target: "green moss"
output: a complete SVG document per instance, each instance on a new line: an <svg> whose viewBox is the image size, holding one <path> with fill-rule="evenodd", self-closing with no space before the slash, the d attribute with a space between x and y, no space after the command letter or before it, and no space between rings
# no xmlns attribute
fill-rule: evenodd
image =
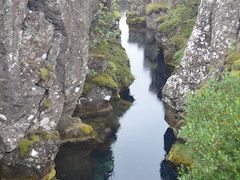
<svg viewBox="0 0 240 180"><path fill-rule="evenodd" d="M128 24L133 25L144 25L146 21L146 16L139 16L141 17L137 17L130 19L129 17L128 21Z"/></svg>
<svg viewBox="0 0 240 180"><path fill-rule="evenodd" d="M92 57L99 60L105 60L106 58L104 54L90 54L90 57Z"/></svg>
<svg viewBox="0 0 240 180"><path fill-rule="evenodd" d="M167 4L165 3L154 2L149 4L148 4L145 11L147 15L149 15L155 12L162 11L168 11L169 8Z"/></svg>
<svg viewBox="0 0 240 180"><path fill-rule="evenodd" d="M127 19L132 19L136 17L137 17L137 12L135 11L131 11L126 13Z"/></svg>
<svg viewBox="0 0 240 180"><path fill-rule="evenodd" d="M40 68L40 73L41 79L46 80L50 77L49 76L50 72L48 68Z"/></svg>
<svg viewBox="0 0 240 180"><path fill-rule="evenodd" d="M186 38L182 35L175 35L173 36L169 39L170 43L178 47L185 47L185 43L186 44L188 39Z"/></svg>
<svg viewBox="0 0 240 180"><path fill-rule="evenodd" d="M187 0L181 2L176 6L170 9L169 8L168 14L164 15L158 17L157 21L159 26L158 25L158 30L160 33L164 33L168 38L169 39L169 43L168 48L169 48L173 49L167 51L172 52L171 56L173 57L171 58L167 58L172 60L175 62L165 62L177 65L180 63L180 58L187 44L187 42L192 32L196 19L198 7L200 0Z"/></svg>
<svg viewBox="0 0 240 180"><path fill-rule="evenodd" d="M184 54L185 48L183 48L179 50L174 54L173 59L174 57L174 64L175 62L174 66L178 66L176 65L180 64L180 63L182 59Z"/></svg>
<svg viewBox="0 0 240 180"><path fill-rule="evenodd" d="M158 17L156 21L158 24L165 22L165 21L167 17L167 15L162 15Z"/></svg>
<svg viewBox="0 0 240 180"><path fill-rule="evenodd" d="M57 131L48 132L46 131L42 131L34 133L42 139L45 140L58 139L59 137L59 135Z"/></svg>
<svg viewBox="0 0 240 180"><path fill-rule="evenodd" d="M100 74L96 76L94 78L93 76L92 82L97 85L99 86L106 87L111 89L115 89L117 88L117 84L116 83L112 78L113 77L111 77L107 74Z"/></svg>
<svg viewBox="0 0 240 180"><path fill-rule="evenodd" d="M54 74L52 65L51 64L47 64L47 66L46 67L40 68L40 76L42 80L46 81L50 79L50 78L55 79L56 79L56 75Z"/></svg>
<svg viewBox="0 0 240 180"><path fill-rule="evenodd" d="M91 126L86 124L82 124L80 127L81 131L86 135L93 135L94 132L92 127Z"/></svg>
<svg viewBox="0 0 240 180"><path fill-rule="evenodd" d="M33 135L29 138L25 138L20 140L19 144L19 148L20 154L22 157L26 156L29 151L29 150L33 144L37 143L38 141L39 143L40 138L39 140L39 136Z"/></svg>
<svg viewBox="0 0 240 180"><path fill-rule="evenodd" d="M180 20L181 19L175 18L167 21L165 21L159 25L158 30L161 32L167 32L172 30L179 24Z"/></svg>
<svg viewBox="0 0 240 180"><path fill-rule="evenodd" d="M227 69L232 72L233 75L237 75L237 77L240 73L240 52L236 50L235 50L231 52L230 52L228 56L227 57Z"/></svg>
<svg viewBox="0 0 240 180"><path fill-rule="evenodd" d="M49 173L50 174L48 174L42 179L45 180L53 180L53 177L54 179L56 175L56 171L54 167L53 167Z"/></svg>
<svg viewBox="0 0 240 180"><path fill-rule="evenodd" d="M42 103L42 107L45 109L48 109L51 105L51 100L47 98L45 98Z"/></svg>
<svg viewBox="0 0 240 180"><path fill-rule="evenodd" d="M124 49L115 39L114 41L110 41L106 42L105 41L101 41L96 48L92 50L91 54L100 54L105 57L105 58L108 62L108 66L104 74L96 74L92 75L90 74L87 78L84 87L83 93L86 94L91 91L91 89L95 86L102 86L107 87L113 89L122 89L129 86L133 81L134 79L130 71L130 68L128 58Z"/></svg>
<svg viewBox="0 0 240 180"><path fill-rule="evenodd" d="M167 157L167 161L168 160L172 162L177 165L184 165L191 168L192 167L194 162L192 154L192 150L186 145L184 144L180 144L176 143L178 144L174 144L169 153Z"/></svg>

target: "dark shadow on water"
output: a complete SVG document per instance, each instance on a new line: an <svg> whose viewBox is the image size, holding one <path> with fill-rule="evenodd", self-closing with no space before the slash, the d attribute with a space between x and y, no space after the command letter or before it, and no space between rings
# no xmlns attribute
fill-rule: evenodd
<svg viewBox="0 0 240 180"><path fill-rule="evenodd" d="M177 180L178 175L177 172L176 166L169 161L165 160L164 159L161 163L160 169L160 173L163 180ZM176 138L174 134L172 129L170 128L168 128L164 135L164 148L166 152L166 154L168 154L172 146L176 141Z"/></svg>

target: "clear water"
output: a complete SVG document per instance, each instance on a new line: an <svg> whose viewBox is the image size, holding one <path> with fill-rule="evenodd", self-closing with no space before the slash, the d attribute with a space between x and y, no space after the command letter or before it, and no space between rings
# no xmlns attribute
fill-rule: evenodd
<svg viewBox="0 0 240 180"><path fill-rule="evenodd" d="M130 33L129 28L126 22L126 0L121 0L121 11L120 30L122 31L121 40L122 46L124 47L129 58L132 72L135 77L135 81L130 87L130 92L135 100L133 104L127 112L118 119L120 126L114 138L102 146L94 147L89 144L84 143L78 144L68 144L62 145L55 161L56 162L57 178L63 180L102 180L106 179L113 180L171 180L176 179L176 174L167 161L164 160L166 153L170 148L175 139L171 130L164 119L164 107L163 102L157 97L161 95L161 90L169 74L169 69L164 63L162 52L157 50L158 48L154 40L152 32L143 30L138 32Z"/></svg>
<svg viewBox="0 0 240 180"><path fill-rule="evenodd" d="M137 43L133 43L129 42L129 28L126 22L126 13L122 11L122 17L120 21L120 29L122 32L122 46L124 47L129 58L132 72L136 78L134 82L130 87L130 92L134 97L135 101L133 105L120 120L121 126L117 134L117 141L113 144L112 148L114 160L114 171L111 179L118 180L160 180L160 163L164 158L165 154L164 145L164 140L163 138L168 126L164 119L164 106L157 96L155 92L150 89L150 85L152 80L151 75L151 66L147 67L148 63L144 62L145 58L144 53L146 48Z"/></svg>

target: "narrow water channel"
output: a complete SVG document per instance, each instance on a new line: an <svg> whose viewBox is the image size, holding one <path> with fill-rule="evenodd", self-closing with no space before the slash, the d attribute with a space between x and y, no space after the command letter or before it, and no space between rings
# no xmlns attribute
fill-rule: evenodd
<svg viewBox="0 0 240 180"><path fill-rule="evenodd" d="M72 144L66 144L61 146L59 153L55 161L56 162L57 178L63 180L103 180L107 179L112 180L174 180L176 175L165 159L166 152L171 147L171 143L175 140L172 132L168 125L163 118L165 113L163 102L157 97L161 97L161 90L167 78L170 74L171 68L164 64L163 54L155 42L153 32L144 29L134 32L129 32L129 27L126 21L126 0L120 0L121 13L120 28L122 33L121 38L122 45L125 49L130 61L131 71L136 79L130 87L130 92L135 100L133 104L117 121L110 116L109 120L116 122L117 130L116 135L107 142L104 146L98 147L92 147L90 143Z"/></svg>
<svg viewBox="0 0 240 180"><path fill-rule="evenodd" d="M122 33L121 39L123 48L124 47L129 58L132 72L136 78L134 82L130 87L130 92L134 97L135 101L132 107L124 115L120 120L121 126L117 135L117 141L112 145L114 161L114 172L111 179L118 180L160 180L160 162L163 160L166 153L164 149L164 140L163 138L168 126L164 119L164 106L157 96L154 86L152 87L152 80L154 80L152 69L157 69L156 65L147 59L145 57L146 42L138 43L129 41L129 28L126 22L126 13L125 9L121 9L121 13L122 17L120 21L120 29ZM155 86L157 84L153 82Z"/></svg>

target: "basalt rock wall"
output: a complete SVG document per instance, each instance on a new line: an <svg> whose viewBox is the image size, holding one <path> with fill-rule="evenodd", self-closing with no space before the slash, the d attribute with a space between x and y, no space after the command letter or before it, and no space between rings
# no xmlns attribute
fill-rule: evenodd
<svg viewBox="0 0 240 180"><path fill-rule="evenodd" d="M224 68L225 58L231 47L238 43L240 39L239 33L240 27L240 7L239 0L202 0L199 7L196 25L188 42L187 48L185 50L184 56L180 64L172 75L168 80L163 90L163 100L173 109L179 112L183 111L186 95L194 92L206 82L210 78L218 75L222 73Z"/></svg>
<svg viewBox="0 0 240 180"><path fill-rule="evenodd" d="M45 166L49 166L56 155L60 140L55 140L38 138L34 149L25 157L20 157L18 150L20 140L28 134L37 131L45 131L50 132L63 129L68 124L77 102L82 92L83 87L87 70L89 31L93 17L97 8L98 0L76 0L72 1L62 0L0 0L0 158L2 166L14 166L17 164L23 167L31 167L41 175L46 172ZM37 140L34 135L29 141Z"/></svg>

